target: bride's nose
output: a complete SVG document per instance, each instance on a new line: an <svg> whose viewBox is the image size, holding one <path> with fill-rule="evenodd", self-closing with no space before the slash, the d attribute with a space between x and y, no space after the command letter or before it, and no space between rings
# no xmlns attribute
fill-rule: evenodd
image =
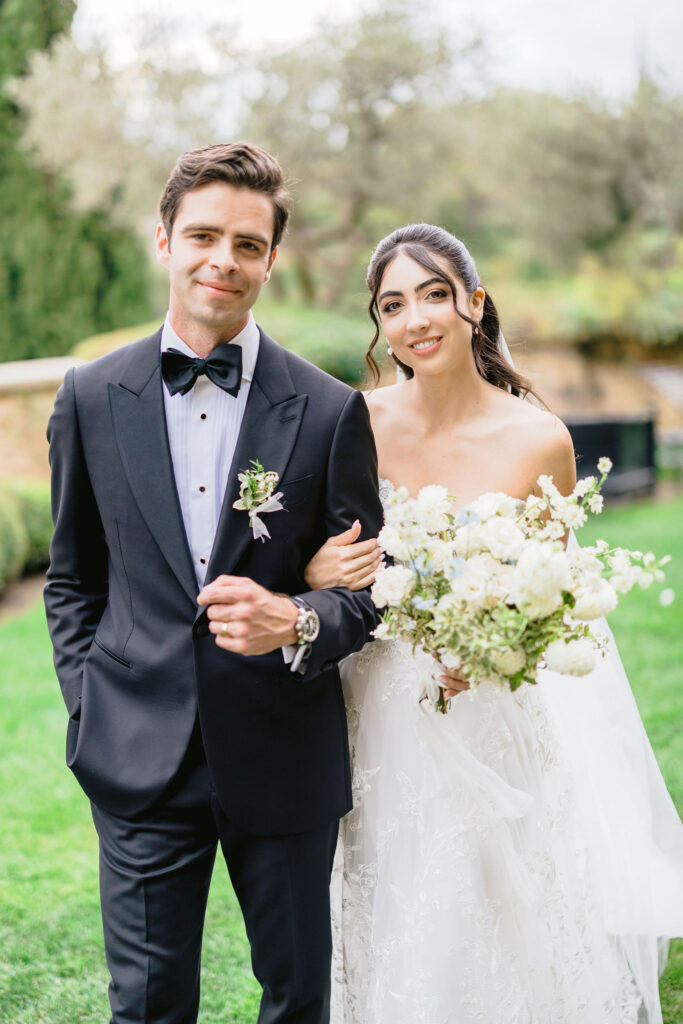
<svg viewBox="0 0 683 1024"><path fill-rule="evenodd" d="M429 324L429 319L424 310L420 305L416 304L408 310L407 326L410 331L423 331Z"/></svg>

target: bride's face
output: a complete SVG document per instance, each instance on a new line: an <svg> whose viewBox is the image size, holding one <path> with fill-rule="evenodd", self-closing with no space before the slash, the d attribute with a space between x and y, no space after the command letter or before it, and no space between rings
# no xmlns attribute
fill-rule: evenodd
<svg viewBox="0 0 683 1024"><path fill-rule="evenodd" d="M418 373L439 373L462 361L463 355L471 353L472 326L459 315L454 306L454 297L448 279L454 277L444 265L444 277L436 276L432 271L427 270L407 254L401 253L387 266L378 293L378 307L383 330L389 345L397 358ZM460 310L477 322L481 318L485 293L480 287L469 297L462 283L455 278L456 290L455 299ZM434 258L441 265L443 261Z"/></svg>

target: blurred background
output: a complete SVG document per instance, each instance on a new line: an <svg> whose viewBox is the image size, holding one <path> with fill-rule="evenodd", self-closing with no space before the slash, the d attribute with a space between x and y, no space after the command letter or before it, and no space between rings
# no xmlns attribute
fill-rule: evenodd
<svg viewBox="0 0 683 1024"><path fill-rule="evenodd" d="M612 457L611 510L584 533L675 556L666 586L683 589L683 67L683 5L666 0L572 0L425 0L421 3L301 0L296 3L163 0L0 0L0 595L0 729L5 868L0 876L0 1022L61 1024L105 1019L106 988L96 896L96 852L86 804L63 765L63 716L39 597L51 526L45 426L66 367L142 336L163 322L168 280L154 260L152 243L160 192L179 152L217 141L249 139L277 154L291 179L295 211L273 277L256 308L257 318L276 339L354 386L366 382L363 357L372 333L366 311L365 268L376 241L401 224L417 220L439 223L466 241L498 309L516 363L573 432L581 474L590 472L600 454ZM683 808L683 621L679 601L663 606L647 593L632 595L614 615L614 627L655 752L679 808ZM258 999L238 910L226 882L210 902L202 1023L253 1020ZM664 1022L683 1023L683 946L678 946L663 982Z"/></svg>
<svg viewBox="0 0 683 1024"><path fill-rule="evenodd" d="M369 331L363 273L374 244L395 226L418 219L441 224L465 240L498 307L515 359L558 415L578 423L623 420L607 450L620 470L649 469L622 482L622 492L652 487L655 455L663 473L675 478L683 462L683 65L683 8L664 0L551 5L541 0L364 4L341 0L325 21L323 0L305 0L292 8L272 1L244 6L216 0L198 6L179 2L81 0L5 0L0 6L0 148L3 176L0 204L0 361L53 357L89 358L158 324L165 313L167 281L151 255L158 199L169 170L180 151L221 139L249 138L277 154L292 181L296 206L275 275L256 312L271 334L344 380L361 383ZM0 475L45 475L44 422L64 363L0 372ZM26 373L33 386L16 397ZM45 395L37 385L48 375Z"/></svg>

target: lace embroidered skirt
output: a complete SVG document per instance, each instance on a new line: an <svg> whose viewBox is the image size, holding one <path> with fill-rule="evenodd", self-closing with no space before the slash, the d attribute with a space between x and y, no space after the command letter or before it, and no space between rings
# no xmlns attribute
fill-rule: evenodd
<svg viewBox="0 0 683 1024"><path fill-rule="evenodd" d="M636 1024L640 999L619 944L604 931L602 908L598 906L590 856L577 819L571 771L564 765L540 686L511 693L488 687L455 698L446 717L417 702L418 679L430 660L394 641L373 643L345 663L343 673L349 719L353 772L354 809L342 822L332 888L334 942L332 1024Z"/></svg>

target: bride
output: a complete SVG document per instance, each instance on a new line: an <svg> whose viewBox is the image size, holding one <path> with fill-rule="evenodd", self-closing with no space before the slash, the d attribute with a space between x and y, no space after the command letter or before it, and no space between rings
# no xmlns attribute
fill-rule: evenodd
<svg viewBox="0 0 683 1024"><path fill-rule="evenodd" d="M345 662L343 671L353 763L354 808L342 822L333 889L335 942L332 1024L652 1024L662 1021L656 979L667 947L661 938L680 934L683 915L683 829L667 794L614 648L593 677L569 682L546 671L537 687L524 686L515 693L483 685L468 696L469 683L453 671L440 677L451 706L445 717L416 700L416 679L431 669L431 659L397 641L376 641ZM533 391L499 350L499 317L464 244L440 228L419 223L396 231L380 243L369 266L370 311L377 328L368 359L382 329L403 380L369 393L368 402L377 443L382 497L401 485L414 495L427 484L444 484L461 510L484 492L501 491L525 499L544 472L567 494L575 483L574 452L566 427L549 412L522 398ZM355 528L329 540L306 568L310 587L368 586L379 561L376 541L359 541Z"/></svg>

